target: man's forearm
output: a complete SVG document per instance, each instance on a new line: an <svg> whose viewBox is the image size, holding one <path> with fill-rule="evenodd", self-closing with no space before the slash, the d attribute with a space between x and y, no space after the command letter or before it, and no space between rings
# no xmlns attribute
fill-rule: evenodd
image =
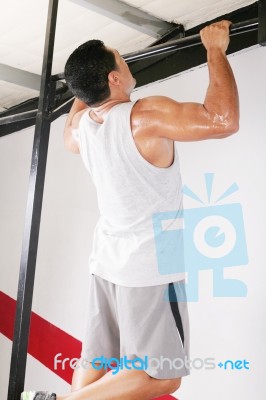
<svg viewBox="0 0 266 400"><path fill-rule="evenodd" d="M205 107L212 116L216 119L215 123L227 125L229 130L233 127L238 128L239 118L239 102L237 86L235 80L232 70L225 53L221 49L211 48L207 53L210 83L207 92L204 103Z"/></svg>

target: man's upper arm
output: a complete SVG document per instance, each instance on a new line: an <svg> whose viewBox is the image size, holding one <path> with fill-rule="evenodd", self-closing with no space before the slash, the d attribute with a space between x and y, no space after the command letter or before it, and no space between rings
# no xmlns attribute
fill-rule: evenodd
<svg viewBox="0 0 266 400"><path fill-rule="evenodd" d="M194 141L215 138L220 138L228 136L238 130L223 116L215 115L208 112L204 105L199 103L179 103L167 97L151 97L141 100L137 103L140 111L139 115L143 122L138 125L149 125L152 133L161 137L165 137L177 141Z"/></svg>
<svg viewBox="0 0 266 400"><path fill-rule="evenodd" d="M80 153L79 145L79 141L75 138L74 131L78 129L79 125L79 120L80 122L81 117L86 110L82 110L74 115L71 121L71 123L66 123L66 124L64 132L64 142L66 149L73 153L78 154Z"/></svg>

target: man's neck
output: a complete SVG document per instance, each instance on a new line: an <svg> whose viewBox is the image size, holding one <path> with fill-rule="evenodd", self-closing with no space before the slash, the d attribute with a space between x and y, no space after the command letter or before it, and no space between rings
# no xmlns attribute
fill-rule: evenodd
<svg viewBox="0 0 266 400"><path fill-rule="evenodd" d="M90 115L92 119L93 119L97 122L102 123L104 120L105 115L109 112L112 107L119 104L131 101L130 98L131 97L123 97L125 98L115 99L110 99L108 100L104 103L97 107L90 107L89 110Z"/></svg>

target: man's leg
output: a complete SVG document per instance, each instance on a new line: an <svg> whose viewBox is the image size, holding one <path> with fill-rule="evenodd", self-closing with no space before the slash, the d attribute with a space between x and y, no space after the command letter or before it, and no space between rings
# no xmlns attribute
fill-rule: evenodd
<svg viewBox="0 0 266 400"><path fill-rule="evenodd" d="M121 352L122 356L129 354L129 360L137 356L142 357L147 356L159 360L162 355L172 361L177 358L183 360L188 353L188 327L186 313L186 302L182 306L171 297L171 301L164 301L164 295L166 289L172 292L175 286L166 284L155 287L141 288L116 288L119 295L117 303L120 319L119 332L123 334L120 338ZM105 371L85 371L80 373L79 378L76 372L73 381L73 392L66 394L57 394L57 400L150 400L166 394L174 393L179 387L182 379L175 376L184 376L190 373L184 366L178 372L169 365L165 363L160 367L151 362L146 370L121 370L115 375L113 370L104 374ZM93 344L97 354L105 353L101 346L105 346L107 354L118 354L118 341L114 348L113 344L119 336L115 329L107 333L109 325L109 320L103 320L101 324L93 324L88 333L93 333L93 339L90 343L91 335L88 335L88 341L85 346L88 350L83 359L88 360L93 357L95 353L90 354L89 350ZM25 400L55 400L55 395L44 392L24 392L21 398ZM183 299L181 291L183 285L177 285L176 295L177 299ZM110 315L110 313L97 313L103 316ZM100 331L93 328L100 325ZM113 293L110 293L108 306ZM103 341L102 333L106 334ZM112 327L117 327L113 322ZM136 352L135 348L140 349ZM99 347L97 351L97 342ZM99 377L102 372L103 376Z"/></svg>
<svg viewBox="0 0 266 400"><path fill-rule="evenodd" d="M83 340L82 349L80 360L84 360L86 367L80 366L80 368L75 369L72 378L72 382L71 391L75 391L98 380L108 372L104 367L100 370L95 369L90 365L89 369L87 362L94 359L98 356L102 355L108 359L112 357L119 358L119 329L116 317L114 291L114 284L97 276L92 274L89 281L88 296L88 305L87 325L86 332Z"/></svg>
<svg viewBox="0 0 266 400"><path fill-rule="evenodd" d="M98 380L104 376L107 372L106 369L103 368L99 370L96 369L91 366L89 369L82 368L78 368L74 370L72 378L71 392L76 391Z"/></svg>
<svg viewBox="0 0 266 400"><path fill-rule="evenodd" d="M148 400L168 394L174 393L179 387L181 383L181 378L167 379L158 379L150 377L145 371L135 370L121 370L115 375L110 371L108 372L102 377L96 381L80 389L65 395L57 395L57 400L136 400Z"/></svg>
<svg viewBox="0 0 266 400"><path fill-rule="evenodd" d="M174 322L179 311L177 308L177 299L171 299L175 306L175 319L171 315L173 310L173 303L170 307L170 303L164 300L165 289L173 291L173 284L159 286L152 288L121 288L117 287L118 300L120 314L120 333L124 331L122 345L123 355L127 351L125 344L129 347L129 353L132 353L129 346L136 344L136 347L141 348L144 354L148 354L149 348L154 353L158 352L158 357L162 354L170 358L184 357L183 351L179 352L178 348L182 349L182 343ZM73 398L70 394L59 397L59 400L83 400L92 398L105 400L120 399L152 399L165 394L172 393L177 390L181 383L181 379L176 377L175 372L170 370L166 375L163 371L157 371L157 374L152 373L148 375L150 371L123 370L115 375L110 370L107 374L105 370L99 371L90 371L82 369L84 371L75 372L74 384L72 390ZM186 322L186 304L179 304L186 339L185 345L188 339L188 329ZM141 324L149 333L149 343L147 343L147 349L142 349L145 342L143 330L136 332L136 328ZM179 291L183 288L177 284L177 297L184 300ZM149 306L152 306L155 310L156 314L153 319ZM158 334L159 330L159 326L158 315L160 315L160 322L162 335ZM135 316L136 312L136 301L140 302L137 308L137 320ZM149 317L150 326L146 324L147 317ZM97 343L98 336L95 336L94 345ZM156 334L154 334L153 326L157 327ZM134 303L135 307L131 310L130 304ZM187 372L182 370L180 374L185 375ZM126 309L120 309L123 304ZM183 328L179 326L180 334ZM153 300L152 304L150 301L151 297ZM80 390L83 386L85 390ZM184 335L181 334L184 341ZM167 325L168 329L164 329Z"/></svg>

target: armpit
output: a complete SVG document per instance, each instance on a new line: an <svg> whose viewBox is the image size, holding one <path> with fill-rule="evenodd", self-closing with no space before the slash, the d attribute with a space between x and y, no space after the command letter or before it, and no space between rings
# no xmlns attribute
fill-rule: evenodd
<svg viewBox="0 0 266 400"><path fill-rule="evenodd" d="M72 137L75 142L79 144L80 144L80 137L79 130L74 128L72 130Z"/></svg>

